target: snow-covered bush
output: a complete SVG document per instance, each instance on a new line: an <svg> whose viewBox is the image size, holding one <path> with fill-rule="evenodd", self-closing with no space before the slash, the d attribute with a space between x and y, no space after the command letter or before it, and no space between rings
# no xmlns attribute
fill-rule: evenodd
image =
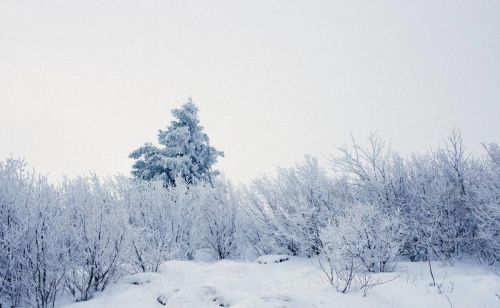
<svg viewBox="0 0 500 308"><path fill-rule="evenodd" d="M121 269L119 267L126 237L127 225L125 208L117 196L114 182L110 180L103 182L95 176L81 177L74 180L66 180L62 187L63 198L62 205L66 213L66 231L63 236L67 247L68 263L65 278L65 285L68 291L80 302L92 298L95 292L104 290L109 283L116 279Z"/></svg>
<svg viewBox="0 0 500 308"><path fill-rule="evenodd" d="M192 259L196 251L200 249L209 251L215 259L222 259L238 255L239 241L237 230L239 221L239 210L236 190L227 182L217 180L212 183L204 182L189 185L180 176L174 185L165 187L161 181L138 181L120 178L119 194L127 209L129 228L129 234L127 244L128 252L125 257L126 263L130 266L129 271L157 271L162 262L173 259Z"/></svg>
<svg viewBox="0 0 500 308"><path fill-rule="evenodd" d="M470 156L466 151L459 131L453 130L445 144L439 150L435 155L435 162L436 170L433 171L440 179L443 183L443 190L440 191L440 210L442 211L441 220L439 225L440 241L438 248L438 252L446 259L452 259L466 253L471 253L474 249L474 238L477 231L477 223L473 217L472 208L472 204L476 202L475 197L471 192L470 188L474 185L471 174L471 163Z"/></svg>
<svg viewBox="0 0 500 308"><path fill-rule="evenodd" d="M379 206L370 204L356 204L347 206L345 212L333 218L329 224L321 230L320 237L322 244L321 254L318 259L319 265L328 280L339 292L344 293L352 289L366 289L372 284L372 272L392 271L401 245L401 219L397 213L389 214L382 211Z"/></svg>
<svg viewBox="0 0 500 308"><path fill-rule="evenodd" d="M495 198L485 197L494 195L494 185L489 174L494 170L489 163L485 166L485 157L474 159L466 152L459 130L453 130L449 137L437 151L424 154L413 154L408 158L404 158L387 148L384 142L374 135L370 136L368 146L364 147L353 141L351 146L340 147L341 156L331 160L338 177L334 185L338 185L341 175L348 183L345 201L367 202L379 205L382 211L389 213L399 213L405 227L402 254L413 260L425 260L431 258L451 261L464 255L473 255L482 250L478 236L485 227L489 238L493 226L499 225L493 213L481 218L483 213L497 211L486 204L496 204Z"/></svg>
<svg viewBox="0 0 500 308"><path fill-rule="evenodd" d="M334 188L324 169L320 167L316 159L307 156L305 162L297 165L293 168L280 168L275 178L263 177L255 181L246 193L246 207L250 214L255 231L252 235L255 246L262 247L263 253L269 253L265 247L271 245L275 247L272 252L311 256L317 254L320 246L319 231L327 222L327 217L335 212Z"/></svg>
<svg viewBox="0 0 500 308"><path fill-rule="evenodd" d="M159 270L159 265L165 261L173 259L185 259L190 252L190 233L193 218L185 213L192 212L191 204L187 201L187 187L180 179L176 186L165 188L162 182L158 181L145 182L121 178L119 182L119 192L127 210L129 230L127 240L127 252L124 257L126 262L130 267L127 271L151 271L155 272Z"/></svg>
<svg viewBox="0 0 500 308"><path fill-rule="evenodd" d="M408 256L413 260L423 260L436 258L449 262L464 255L476 254L478 250L477 241L479 222L474 214L474 208L481 204L477 188L482 186L486 169L480 168L480 160L473 160L465 151L459 131L453 131L447 141L437 152L421 155L413 155L406 163L407 176L405 180L408 184L406 193L408 200L402 208L406 228L404 254Z"/></svg>
<svg viewBox="0 0 500 308"><path fill-rule="evenodd" d="M479 252L480 256L489 263L500 262L500 147L496 144L484 145L488 155L487 160L480 164L476 164L475 175L477 177L475 181L477 184L471 187L471 191L476 195L473 205L473 215L477 225L476 245L475 250Z"/></svg>
<svg viewBox="0 0 500 308"><path fill-rule="evenodd" d="M371 134L368 139L368 145L364 147L352 137L352 144L338 147L340 154L338 157L332 157L330 161L333 170L337 178L348 183L347 193L344 194L344 201L379 204L383 210L388 212L398 210L407 202L407 187L405 161L402 157L388 147L383 140L375 135ZM337 180L336 185L340 185Z"/></svg>
<svg viewBox="0 0 500 308"><path fill-rule="evenodd" d="M240 222L242 218L238 201L237 191L229 182L215 181L214 184L204 183L195 186L192 190L198 202L195 209L199 211L198 222L194 230L197 240L197 247L201 249L208 249L216 259L224 259L240 255L239 251L242 245L239 232Z"/></svg>
<svg viewBox="0 0 500 308"><path fill-rule="evenodd" d="M29 210L27 206L26 199L30 191L29 182L31 177L24 171L25 165L21 160L9 159L4 162L0 163L0 297L5 305L17 306L25 304L28 299L25 292L26 284L26 278L23 272L23 262L21 258L25 251L24 246L27 241L27 224L25 220L26 215Z"/></svg>
<svg viewBox="0 0 500 308"><path fill-rule="evenodd" d="M37 176L32 172L26 172L24 161L9 158L5 163L0 163L0 302L12 306L24 306L31 305L39 307L46 307L53 306L55 299L62 287L61 281L65 272L66 262L61 234L65 231L62 226L66 218L62 216L62 209L59 205L59 195L55 188L47 182L46 178L42 176Z"/></svg>
<svg viewBox="0 0 500 308"><path fill-rule="evenodd" d="M63 209L60 205L59 200L59 193L47 181L46 177L37 177L32 183L31 190L27 200L31 205L24 218L26 224L27 240L25 246L24 253L20 256L26 271L27 277L30 277L27 290L29 293L29 297L37 307L53 307L56 297L62 289L63 286L62 281L66 272L68 259L65 253L66 248L62 234L67 231L64 227L66 220Z"/></svg>
<svg viewBox="0 0 500 308"><path fill-rule="evenodd" d="M402 235L401 220L398 213L386 213L381 210L379 206L370 204L358 204L348 205L344 213L333 219L326 227L321 230L320 237L322 244L322 253L335 261L353 263L355 267L368 272L379 272L390 271L393 269L401 244Z"/></svg>

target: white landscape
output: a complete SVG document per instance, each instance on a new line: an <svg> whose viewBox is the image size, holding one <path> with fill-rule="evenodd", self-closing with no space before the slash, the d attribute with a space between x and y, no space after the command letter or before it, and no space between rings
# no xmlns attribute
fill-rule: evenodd
<svg viewBox="0 0 500 308"><path fill-rule="evenodd" d="M224 153L210 146L208 137L200 125L197 105L189 101L172 111L173 121L158 133L158 146L148 143L129 154L135 161L130 176L99 177L95 174L65 179L61 184L53 184L44 176L28 170L23 160L10 158L0 164L0 304L13 307L51 307L55 306L94 307L346 307L494 307L500 305L500 148L496 143L484 144L484 155L475 157L466 154L460 131L454 129L444 144L435 152L404 157L387 147L384 141L371 134L365 147L356 142L338 148L340 155L331 157L329 169L310 156L291 168L279 168L275 176L261 176L248 185L235 185L211 167Z"/></svg>
<svg viewBox="0 0 500 308"><path fill-rule="evenodd" d="M278 0L0 0L0 308L500 308L500 0Z"/></svg>
<svg viewBox="0 0 500 308"><path fill-rule="evenodd" d="M273 263L283 257L267 256L268 264L259 263L262 257L254 262L236 261L203 262L191 261L168 261L161 265L159 273L142 273L122 278L115 284L94 299L86 302L65 305L60 302L60 306L77 308L103 307L130 308L134 307L199 308L221 307L250 308L258 307L269 308L307 308L311 307L366 308L376 307L389 308L453 307L457 308L476 307L499 307L498 291L500 287L500 277L489 270L489 268L472 263L458 263L453 266L444 266L438 263L434 265L439 288L432 287L427 263L400 262L396 272L377 274L372 279L379 282L391 281L374 287L365 294L361 292L342 294L332 291L331 286L327 284L317 264L317 260L290 256L289 260L281 263Z"/></svg>

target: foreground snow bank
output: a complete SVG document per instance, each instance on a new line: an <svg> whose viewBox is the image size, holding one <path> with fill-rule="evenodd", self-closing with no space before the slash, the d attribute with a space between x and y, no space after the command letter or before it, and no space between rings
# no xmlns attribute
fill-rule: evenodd
<svg viewBox="0 0 500 308"><path fill-rule="evenodd" d="M348 307L352 308L387 307L471 307L500 307L500 299L494 293L500 294L500 277L487 268L478 265L461 263L453 267L434 265L434 271L439 288L429 286L431 280L426 263L400 263L397 273L384 273L375 275L382 280L388 280L400 274L394 281L376 287L365 297L360 293L338 294L327 282L313 260L295 257L291 257L285 262L276 262L283 256L267 256L258 259L262 262L247 263L235 261L221 261L213 263L178 261L165 262L161 267L159 274L151 273L137 274L124 278L91 301L71 304L73 308L96 307L150 307L187 308L220 307L247 308L261 307L265 308L282 307L298 308L313 307Z"/></svg>

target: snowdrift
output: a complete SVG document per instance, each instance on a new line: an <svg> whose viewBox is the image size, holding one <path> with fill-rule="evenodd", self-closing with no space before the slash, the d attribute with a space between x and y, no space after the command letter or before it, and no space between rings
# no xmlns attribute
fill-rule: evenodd
<svg viewBox="0 0 500 308"><path fill-rule="evenodd" d="M438 287L431 286L427 263L417 263L403 262L398 265L397 272L376 274L382 281L397 277L394 281L375 287L365 296L360 292L353 292L346 294L338 293L328 284L314 259L301 258L277 255L261 257L254 262L232 261L205 262L187 261L170 261L161 265L159 273L143 273L125 277L92 300L64 305L60 302L58 306L77 308L94 307L144 307L191 308L218 307L251 308L259 307L268 308L344 307L355 308L390 307L410 308L425 307L442 307L467 308L484 307L489 308L500 307L500 277L489 268L471 263L459 263L452 267L437 263L433 265Z"/></svg>

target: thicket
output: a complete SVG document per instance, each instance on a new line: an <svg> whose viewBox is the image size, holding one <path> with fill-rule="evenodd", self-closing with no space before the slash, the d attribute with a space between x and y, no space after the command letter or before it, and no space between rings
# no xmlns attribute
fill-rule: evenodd
<svg viewBox="0 0 500 308"><path fill-rule="evenodd" d="M161 262L174 259L194 259L199 253L210 254L214 259L237 258L250 258L269 253L282 253L316 258L331 283L342 293L356 287L370 287L369 273L392 270L397 258L407 258L413 261L441 260L449 263L461 258L471 258L492 265L500 261L500 148L495 144L484 145L484 155L477 157L466 153L459 133L455 130L443 145L435 151L403 157L390 149L377 137L371 136L366 147L355 142L339 148L341 154L332 158L327 169L310 157L293 167L279 169L275 177L260 177L248 186L235 186L226 180L213 177L208 181L187 182L184 177L178 177L173 184L165 185L165 181L148 181L121 176L103 179L93 175L64 180L62 184L52 185L45 177L28 170L22 160L10 159L0 163L0 298L7 305L49 307L61 293L71 294L78 301L88 300L124 274L146 271L158 271Z"/></svg>

